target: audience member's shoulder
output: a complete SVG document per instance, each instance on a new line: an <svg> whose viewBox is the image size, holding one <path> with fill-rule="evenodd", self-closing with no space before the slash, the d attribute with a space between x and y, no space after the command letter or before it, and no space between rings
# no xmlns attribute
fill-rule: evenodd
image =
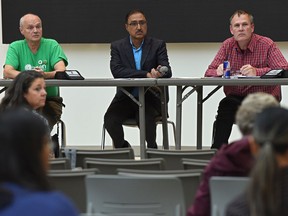
<svg viewBox="0 0 288 216"><path fill-rule="evenodd" d="M250 215L249 206L249 204L247 200L246 193L242 193L235 198L227 205L226 212L225 216L245 216Z"/></svg>
<svg viewBox="0 0 288 216"><path fill-rule="evenodd" d="M250 150L249 145L249 138L246 136L242 137L241 139L234 141L227 145L222 148L225 149L228 151L241 151L242 149L249 150Z"/></svg>
<svg viewBox="0 0 288 216"><path fill-rule="evenodd" d="M248 139L244 136L243 138L239 140L229 144L222 145L220 149L218 150L216 154L212 159L211 164L211 168L209 169L215 169L223 173L229 173L229 175L244 175L244 176L248 175L253 163L253 157L250 151Z"/></svg>
<svg viewBox="0 0 288 216"><path fill-rule="evenodd" d="M227 145L224 145L223 148L220 149L219 152L224 152L224 154L233 155L238 155L243 154L250 157L251 156L250 149L249 141L248 137L242 137L242 138L231 143Z"/></svg>
<svg viewBox="0 0 288 216"><path fill-rule="evenodd" d="M24 209L29 210L31 214L33 211L33 215L50 216L50 215L57 216L75 216L79 214L79 213L71 201L62 194L57 192L42 192L38 193L34 193L29 195L31 196L27 196L19 203L19 207L23 206L23 212L25 211Z"/></svg>
<svg viewBox="0 0 288 216"><path fill-rule="evenodd" d="M45 197L45 194L47 195L47 200L45 204L43 202L39 203L39 207L42 203L43 207L47 207L47 209L50 209L52 214L50 215L60 215L58 216L67 215L77 215L78 213L75 207L71 201L65 196L61 193L57 192L47 192L47 193L43 193ZM42 194L39 194L39 200L41 195ZM36 199L38 198L36 197L35 197ZM44 215L42 214L41 214L42 216ZM48 213L47 216L49 215Z"/></svg>

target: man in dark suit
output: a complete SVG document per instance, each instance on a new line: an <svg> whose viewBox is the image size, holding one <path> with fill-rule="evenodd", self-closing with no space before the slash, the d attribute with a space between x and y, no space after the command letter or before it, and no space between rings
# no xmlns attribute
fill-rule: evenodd
<svg viewBox="0 0 288 216"><path fill-rule="evenodd" d="M139 10L131 10L126 16L126 21L125 25L128 32L129 36L123 39L116 41L111 44L111 53L110 68L114 78L170 78L172 75L167 53L166 45L164 41L153 38L147 37L147 21L143 12ZM122 125L125 120L133 118L136 119L139 125L139 106L134 102L125 94L120 90L118 90L104 117L104 124L113 141L115 148L121 148L131 146L124 138L124 134ZM150 91L146 91L145 98L145 110L146 132L146 139L148 148L157 148L156 137L156 118L161 115L161 103L159 97L157 97ZM137 86L132 88L125 88L136 98L138 98L138 90ZM164 73L159 72L160 66L166 66L169 70Z"/></svg>

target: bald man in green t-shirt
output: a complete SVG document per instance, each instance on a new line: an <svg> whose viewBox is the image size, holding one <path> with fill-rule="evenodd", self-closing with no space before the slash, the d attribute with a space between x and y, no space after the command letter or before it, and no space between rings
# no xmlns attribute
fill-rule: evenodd
<svg viewBox="0 0 288 216"><path fill-rule="evenodd" d="M58 42L52 39L47 39L42 37L42 21L37 15L31 14L25 14L20 20L20 31L24 38L23 40L19 40L11 43L8 49L4 69L4 77L12 79L16 77L21 72L28 70L34 70L40 73L42 73L45 79L54 79L56 71L65 71L68 64L67 58ZM48 120L51 130L60 118L62 113L62 99L59 95L59 86L46 87L47 95L46 104L42 111L43 114Z"/></svg>

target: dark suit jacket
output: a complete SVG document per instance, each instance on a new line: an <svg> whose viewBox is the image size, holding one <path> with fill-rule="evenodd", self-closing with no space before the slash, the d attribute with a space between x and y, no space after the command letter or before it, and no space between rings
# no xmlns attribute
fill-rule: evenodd
<svg viewBox="0 0 288 216"><path fill-rule="evenodd" d="M164 74L163 78L170 78L172 75L171 67L170 66L167 53L166 44L163 40L159 40L154 38L146 37L143 44L142 49L141 70L137 70L136 67L132 47L130 43L130 39L128 35L128 37L122 39L111 43L111 53L110 68L114 78L146 78L146 74L151 71L152 67L156 69L158 65L166 66L169 68L168 72ZM124 93L121 91L117 91L114 100L120 101L119 100L124 97ZM133 88L124 88L128 91L131 92ZM167 97L168 99L168 93L166 93Z"/></svg>

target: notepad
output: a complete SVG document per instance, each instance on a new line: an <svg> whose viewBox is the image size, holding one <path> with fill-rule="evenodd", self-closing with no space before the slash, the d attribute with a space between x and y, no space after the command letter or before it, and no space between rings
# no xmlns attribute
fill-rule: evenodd
<svg viewBox="0 0 288 216"><path fill-rule="evenodd" d="M237 75L235 76L231 76L230 79L258 79L261 77L259 76L249 76L241 75Z"/></svg>

